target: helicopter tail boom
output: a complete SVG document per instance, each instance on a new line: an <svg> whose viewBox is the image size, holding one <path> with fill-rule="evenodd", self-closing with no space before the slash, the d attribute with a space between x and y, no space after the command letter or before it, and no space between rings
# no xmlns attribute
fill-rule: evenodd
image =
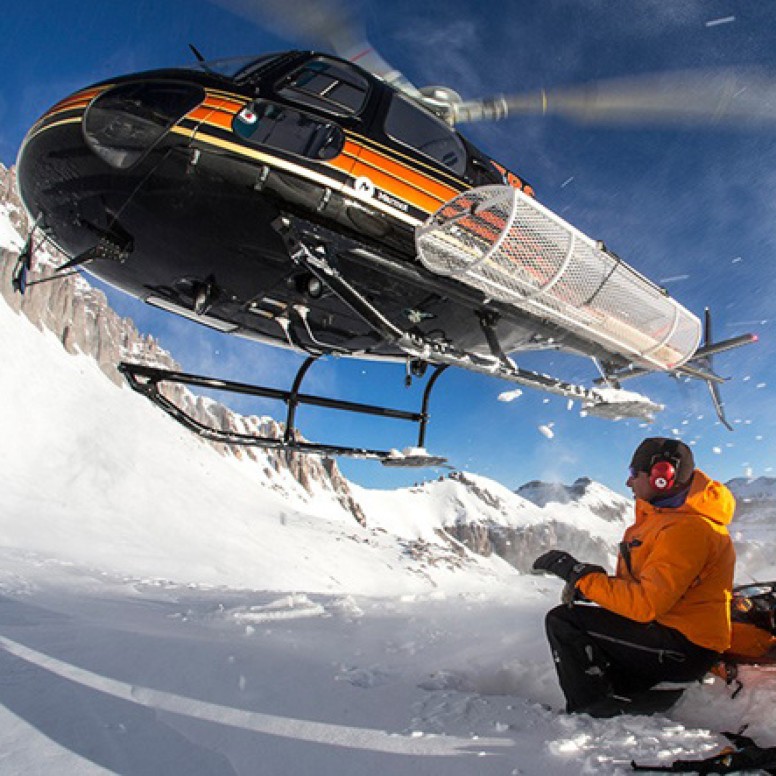
<svg viewBox="0 0 776 776"><path fill-rule="evenodd" d="M422 263L432 272L452 278L502 302L555 323L649 371L677 369L696 352L702 331L699 319L610 251L578 230L533 199L509 186L489 186L468 190L444 205L416 232L416 246Z"/></svg>

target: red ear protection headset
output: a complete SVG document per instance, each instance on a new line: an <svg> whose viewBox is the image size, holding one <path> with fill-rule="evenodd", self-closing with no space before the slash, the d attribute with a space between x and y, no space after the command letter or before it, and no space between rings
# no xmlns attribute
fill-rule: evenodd
<svg viewBox="0 0 776 776"><path fill-rule="evenodd" d="M650 485L657 490L662 491L669 490L675 486L676 482L676 478L680 463L680 458L676 454L678 447L678 442L675 440L670 440L665 443L663 450L653 457L650 465L649 478Z"/></svg>
<svg viewBox="0 0 776 776"><path fill-rule="evenodd" d="M657 490L663 491L671 489L676 484L676 468L672 462L668 460L660 460L653 464L649 473L649 481L651 486Z"/></svg>

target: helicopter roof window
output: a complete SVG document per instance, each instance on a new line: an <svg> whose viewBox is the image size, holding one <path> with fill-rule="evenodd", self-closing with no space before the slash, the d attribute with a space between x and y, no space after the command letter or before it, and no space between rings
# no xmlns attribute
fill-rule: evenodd
<svg viewBox="0 0 776 776"><path fill-rule="evenodd" d="M459 175L463 175L466 165L466 153L463 143L453 129L443 122L399 94L394 94L386 116L384 128L387 135L399 142L412 148L444 165Z"/></svg>
<svg viewBox="0 0 776 776"><path fill-rule="evenodd" d="M323 57L317 57L307 61L279 84L277 90L278 95L303 104L340 115L358 114L365 104L369 89L368 79L347 63L336 61Z"/></svg>
<svg viewBox="0 0 776 776"><path fill-rule="evenodd" d="M238 135L252 144L260 145L317 160L327 160L335 157L341 152L345 141L344 133L337 125L286 106L259 100L243 109L234 119L233 128Z"/></svg>

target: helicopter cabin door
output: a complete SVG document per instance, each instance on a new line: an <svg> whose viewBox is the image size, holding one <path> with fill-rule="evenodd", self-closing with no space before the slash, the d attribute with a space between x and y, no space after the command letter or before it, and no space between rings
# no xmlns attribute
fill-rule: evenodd
<svg viewBox="0 0 776 776"><path fill-rule="evenodd" d="M464 178L467 166L467 152L463 142L455 130L409 98L391 89L386 89L381 106L370 129L369 138L357 138L358 154L352 173L354 193L364 205L379 211L391 221L413 229L422 223L443 205L469 187Z"/></svg>
<svg viewBox="0 0 776 776"><path fill-rule="evenodd" d="M246 104L233 119L232 130L246 153L258 162L256 188L265 190L278 200L321 217L339 220L342 207L341 196L350 178L358 148L348 136L349 131L361 124L360 115L368 105L372 85L367 77L350 64L315 54L301 63L296 63L275 81L272 90L262 88L261 96Z"/></svg>

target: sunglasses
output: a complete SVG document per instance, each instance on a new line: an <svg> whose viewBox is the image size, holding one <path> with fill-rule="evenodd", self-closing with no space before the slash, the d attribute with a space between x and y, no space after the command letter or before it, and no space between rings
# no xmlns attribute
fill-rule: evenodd
<svg viewBox="0 0 776 776"><path fill-rule="evenodd" d="M631 478L636 478L644 470L631 466L628 467L629 474Z"/></svg>

